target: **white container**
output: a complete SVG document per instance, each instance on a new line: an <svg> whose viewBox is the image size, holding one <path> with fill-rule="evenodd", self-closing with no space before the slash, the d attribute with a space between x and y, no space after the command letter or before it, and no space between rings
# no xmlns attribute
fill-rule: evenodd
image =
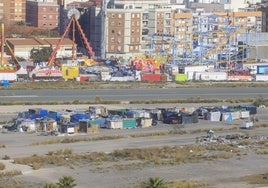
<svg viewBox="0 0 268 188"><path fill-rule="evenodd" d="M143 128L152 126L152 118L142 118L141 121L141 127Z"/></svg>
<svg viewBox="0 0 268 188"><path fill-rule="evenodd" d="M71 127L67 128L67 132L68 134L72 134L76 131L74 131L74 127Z"/></svg>
<svg viewBox="0 0 268 188"><path fill-rule="evenodd" d="M213 112L209 112L208 116L209 114L209 120L213 122L217 122L220 121L221 113L220 111L217 111Z"/></svg>
<svg viewBox="0 0 268 188"><path fill-rule="evenodd" d="M8 73L0 73L0 80L15 81L17 80L17 76L16 73L10 73L6 72Z"/></svg>
<svg viewBox="0 0 268 188"><path fill-rule="evenodd" d="M252 127L253 127L253 122L249 121L251 122L246 121L244 122L243 123L242 129L243 128L248 129Z"/></svg>
<svg viewBox="0 0 268 188"><path fill-rule="evenodd" d="M209 80L214 81L222 81L227 80L227 73L225 72L202 72L198 73L200 74L200 80L211 81Z"/></svg>
<svg viewBox="0 0 268 188"><path fill-rule="evenodd" d="M123 121L121 120L109 120L107 123L107 128L110 129L123 129Z"/></svg>
<svg viewBox="0 0 268 188"><path fill-rule="evenodd" d="M231 113L232 115L232 120L236 120L240 119L241 116L239 111L236 111Z"/></svg>
<svg viewBox="0 0 268 188"><path fill-rule="evenodd" d="M245 119L250 117L250 115L249 111L240 111L240 117L241 119Z"/></svg>
<svg viewBox="0 0 268 188"><path fill-rule="evenodd" d="M258 74L256 74L256 81L268 81L268 75Z"/></svg>

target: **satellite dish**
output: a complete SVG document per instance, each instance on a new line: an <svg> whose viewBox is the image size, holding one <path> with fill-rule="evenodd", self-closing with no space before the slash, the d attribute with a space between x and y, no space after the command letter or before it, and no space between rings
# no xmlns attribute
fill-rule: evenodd
<svg viewBox="0 0 268 188"><path fill-rule="evenodd" d="M71 19L73 16L77 21L80 17L80 13L77 9L73 8L71 8L70 10L69 8L67 15L68 19Z"/></svg>

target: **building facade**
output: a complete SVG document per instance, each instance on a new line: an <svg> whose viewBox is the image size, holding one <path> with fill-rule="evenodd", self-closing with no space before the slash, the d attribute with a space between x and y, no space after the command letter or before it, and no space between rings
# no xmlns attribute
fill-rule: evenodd
<svg viewBox="0 0 268 188"><path fill-rule="evenodd" d="M3 0L1 1L0 2L0 22L6 24L6 25L10 25L15 23L22 22L24 23L26 18L26 0Z"/></svg>
<svg viewBox="0 0 268 188"><path fill-rule="evenodd" d="M49 1L41 0L43 1L27 1L26 4L26 22L28 26L39 27L37 28L44 29L54 29L58 27L59 19L59 5L54 1L53 0Z"/></svg>

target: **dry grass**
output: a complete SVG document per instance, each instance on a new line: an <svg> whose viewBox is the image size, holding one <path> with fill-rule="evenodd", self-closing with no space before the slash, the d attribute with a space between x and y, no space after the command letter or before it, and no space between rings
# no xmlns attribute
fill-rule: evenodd
<svg viewBox="0 0 268 188"><path fill-rule="evenodd" d="M87 142L103 140L111 140L125 138L124 136L101 136L99 137L95 137L89 138L91 137L83 138L70 138L58 139L44 140L46 141L36 142L32 143L32 145L46 145L53 144L70 143L83 142Z"/></svg>
<svg viewBox="0 0 268 188"><path fill-rule="evenodd" d="M5 164L1 162L0 163L0 170L4 170L5 168Z"/></svg>
<svg viewBox="0 0 268 188"><path fill-rule="evenodd" d="M39 156L35 155L30 157L18 158L14 158L14 163L25 164L31 166L35 163L39 164L42 166L49 164L61 165L84 164L90 163L101 164L104 162L111 162L120 163L123 161L132 161L141 162L149 164L162 165L177 165L183 163L191 163L200 162L206 160L213 160L222 158L225 159L232 157L232 153L231 149L236 152L235 148L221 146L213 149L215 152L207 152L212 150L211 147L200 146L196 146L192 145L193 146L161 147L157 147L141 149L133 148L135 149L130 149L116 150L113 152L108 154L101 152L95 152L88 154L74 154L69 151L58 151L54 152L50 151L47 156Z"/></svg>
<svg viewBox="0 0 268 188"><path fill-rule="evenodd" d="M268 172L263 174L258 174L246 176L242 178L242 180L247 182L251 184L267 185L268 185Z"/></svg>
<svg viewBox="0 0 268 188"><path fill-rule="evenodd" d="M19 175L23 174L21 173L23 172L16 170L10 170L12 171L2 172L0 174L0 179L6 177L11 177Z"/></svg>
<svg viewBox="0 0 268 188"><path fill-rule="evenodd" d="M204 188L210 186L207 183L195 181L189 181L183 180L185 181L173 181L169 183L167 183L167 188Z"/></svg>

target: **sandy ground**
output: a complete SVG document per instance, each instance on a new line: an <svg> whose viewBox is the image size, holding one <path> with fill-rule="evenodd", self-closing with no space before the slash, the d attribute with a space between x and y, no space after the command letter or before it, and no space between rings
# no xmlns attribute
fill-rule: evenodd
<svg viewBox="0 0 268 188"><path fill-rule="evenodd" d="M251 150L247 149L247 155L241 156L235 156L230 159L221 159L219 160L168 166L147 166L143 168L129 168L126 170L118 170L111 164L101 164L97 167L91 164L73 166L72 168L68 167L47 166L38 170L33 170L30 166L13 164L11 160L1 160L6 166L5 171L16 169L22 171L22 175L15 177L28 183L34 187L38 187L36 183L55 182L64 175L69 175L75 178L78 187L85 188L89 187L100 188L119 188L134 187L138 181L146 180L150 177L159 177L163 178L167 181L178 180L194 180L208 183L212 188L249 188L266 187L259 185L250 185L240 180L242 176L267 172L268 168L267 163L268 159L268 155L258 155ZM202 135L177 135L178 138L173 137L143 138L109 141L103 141L91 143L79 143L67 145L59 144L44 146L31 146L31 143L48 139L48 137L38 136L35 134L13 133L9 134L5 133L0 136L0 144L5 144L7 148L0 148L0 156L8 155L12 157L29 156L33 154L43 154L49 151L64 148L71 148L75 153L99 151L111 151L115 148L119 149L123 148L147 145L162 146L168 144L182 144L195 143L194 138ZM0 111L0 118L5 119L15 116L18 112L38 107L52 110L75 109L87 109L88 105L63 105L59 106L1 106ZM108 135L124 135L144 132L154 132L166 130L172 130L172 126L162 125L145 129L113 130L106 129L100 130L97 136ZM197 124L186 125L185 130L223 128L234 126L240 126L242 122L238 121L228 124L213 122L201 121ZM267 123L268 119L267 115L268 108L258 109L258 118L260 122ZM243 130L242 133L259 134L259 135L268 136L268 128L252 130ZM127 107L124 105L114 105L107 107L111 109L116 108ZM169 107L173 107L177 104L171 104L163 105L162 106ZM132 105L131 108L136 108L141 105ZM194 106L191 104L181 105L182 106ZM221 133L224 134L230 133L229 131ZM152 105L153 108L158 105Z"/></svg>

